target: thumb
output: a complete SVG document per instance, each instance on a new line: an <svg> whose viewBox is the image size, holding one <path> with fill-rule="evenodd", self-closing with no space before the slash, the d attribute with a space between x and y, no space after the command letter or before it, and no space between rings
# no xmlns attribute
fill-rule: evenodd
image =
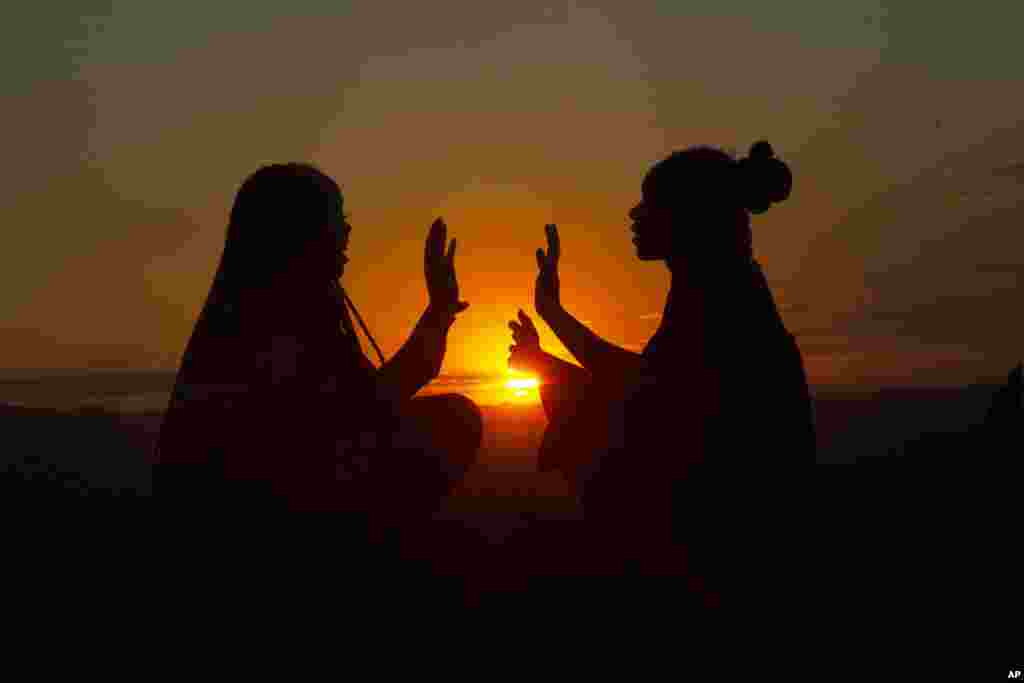
<svg viewBox="0 0 1024 683"><path fill-rule="evenodd" d="M542 271L544 268L544 256L543 249L538 248L536 252L536 257L538 266Z"/></svg>

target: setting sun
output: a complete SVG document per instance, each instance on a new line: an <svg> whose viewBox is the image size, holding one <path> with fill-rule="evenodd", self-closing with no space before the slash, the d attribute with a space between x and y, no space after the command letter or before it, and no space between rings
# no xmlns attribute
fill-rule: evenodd
<svg viewBox="0 0 1024 683"><path fill-rule="evenodd" d="M510 390L512 397L521 401L534 401L539 400L538 390L539 382L537 378L526 376L514 376L506 381L505 387ZM519 375L513 371L509 374Z"/></svg>
<svg viewBox="0 0 1024 683"><path fill-rule="evenodd" d="M538 387L538 380L534 378L514 378L516 379L511 379L506 382L506 386L513 389L532 389Z"/></svg>

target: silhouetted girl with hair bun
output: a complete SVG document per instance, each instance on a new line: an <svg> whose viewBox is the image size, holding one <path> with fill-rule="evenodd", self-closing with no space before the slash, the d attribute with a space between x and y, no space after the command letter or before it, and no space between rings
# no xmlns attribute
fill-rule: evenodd
<svg viewBox="0 0 1024 683"><path fill-rule="evenodd" d="M561 469L574 484L590 519L595 521L603 544L611 529L620 529L617 540L625 546L655 548L685 528L691 562L712 561L717 553L693 550L729 534L713 528L743 507L731 493L737 483L815 461L815 440L811 401L800 351L792 334L786 330L760 265L753 257L751 214L760 214L791 196L793 174L767 141L760 141L740 160L715 147L697 146L677 151L653 165L642 181L640 202L629 211L637 257L643 261L665 261L672 280L660 326L640 354L618 347L594 334L560 305L558 264L561 248L556 226L548 226L548 251L539 250L534 308L583 367L572 365L540 350L533 323L525 313L511 323L516 343L509 364L533 371L542 378L541 393L550 422L540 452L541 469ZM720 573L705 566L709 578Z"/></svg>

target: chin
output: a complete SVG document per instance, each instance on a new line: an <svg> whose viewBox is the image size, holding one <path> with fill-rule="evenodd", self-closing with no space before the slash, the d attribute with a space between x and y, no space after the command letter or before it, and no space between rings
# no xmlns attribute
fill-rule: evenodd
<svg viewBox="0 0 1024 683"><path fill-rule="evenodd" d="M652 253L651 253L649 244L639 245L634 242L633 245L638 259L643 261L658 260L665 257Z"/></svg>

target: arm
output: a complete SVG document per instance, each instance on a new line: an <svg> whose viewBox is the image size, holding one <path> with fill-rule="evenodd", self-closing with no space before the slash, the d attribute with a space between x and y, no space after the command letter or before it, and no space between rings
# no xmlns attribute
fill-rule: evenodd
<svg viewBox="0 0 1024 683"><path fill-rule="evenodd" d="M539 392L544 410L549 420L553 420L556 415L564 414L568 398L581 396L592 383L593 378L590 372L576 365L567 362L539 349L534 354L534 367L540 381Z"/></svg>
<svg viewBox="0 0 1024 683"><path fill-rule="evenodd" d="M377 397L394 403L406 400L439 374L446 347L447 332L454 321L455 314L463 312L470 304L459 300L459 290L454 268L455 238L451 242L446 255L444 249L447 232L445 223L439 218L431 225L425 245L424 258L424 270L430 303L415 327L409 339L390 361L385 362L377 372Z"/></svg>
<svg viewBox="0 0 1024 683"><path fill-rule="evenodd" d="M602 380L615 381L623 380L640 369L641 355L614 345L598 336L577 320L562 307L558 307L546 311L542 317L563 344L586 369Z"/></svg>
<svg viewBox="0 0 1024 683"><path fill-rule="evenodd" d="M509 326L512 331L515 345L510 348L509 367L516 370L527 371L537 376L540 382L539 392L545 412L551 421L566 413L567 401L577 399L590 392L594 385L592 373L574 364L566 362L542 350L540 346L539 335L529 316L520 309L518 321L509 321Z"/></svg>
<svg viewBox="0 0 1024 683"><path fill-rule="evenodd" d="M446 348L447 334L454 320L454 315L441 313L428 306L416 325L407 341L392 358L385 362L376 372L378 397L393 402L407 400L439 374Z"/></svg>
<svg viewBox="0 0 1024 683"><path fill-rule="evenodd" d="M549 384L570 387L574 388L589 384L592 380L592 374L583 368L563 360L538 348L532 355L530 362L530 369L537 374L541 384Z"/></svg>
<svg viewBox="0 0 1024 683"><path fill-rule="evenodd" d="M620 383L639 369L641 360L640 355L613 345L597 336L564 310L560 301L560 287L557 269L560 256L560 242L556 225L550 224L545 227L548 239L549 250L537 249L536 256L539 270L534 293L534 306L536 311L555 333L558 338L580 363L603 383Z"/></svg>
<svg viewBox="0 0 1024 683"><path fill-rule="evenodd" d="M539 391L545 413L550 421L559 420L570 412L573 405L594 389L596 384L592 373L576 365L563 360L543 351L539 345L539 340L536 330L528 316L520 310L520 325L513 321L509 322L517 345L510 347L512 354L509 359L509 367L518 370L525 370L537 376L540 384Z"/></svg>

